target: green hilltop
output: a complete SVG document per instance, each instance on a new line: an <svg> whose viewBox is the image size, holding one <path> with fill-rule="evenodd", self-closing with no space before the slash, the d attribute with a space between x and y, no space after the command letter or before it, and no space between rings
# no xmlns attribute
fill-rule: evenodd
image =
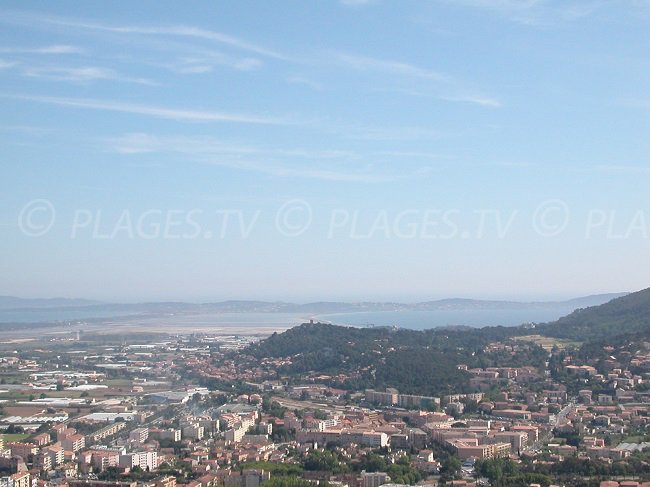
<svg viewBox="0 0 650 487"><path fill-rule="evenodd" d="M437 328L423 331L385 327L367 328L339 326L322 323L306 323L281 333L276 333L251 347L248 352L257 358L291 358L278 372L289 377L303 377L307 374L349 375L342 387L360 389L367 387L378 388L392 386L405 393L428 395L469 390L469 375L456 366L461 363L473 367L542 365L547 353L537 345L529 343L530 350L525 355L527 363L520 363L522 356L485 351L489 343L530 335L568 339L587 345L610 340L650 339L650 288L614 299L602 305L579 309L555 322L514 327L454 328Z"/></svg>

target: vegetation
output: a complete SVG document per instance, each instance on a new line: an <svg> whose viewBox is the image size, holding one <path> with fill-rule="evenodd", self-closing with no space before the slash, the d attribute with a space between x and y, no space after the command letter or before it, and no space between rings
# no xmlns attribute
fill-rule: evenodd
<svg viewBox="0 0 650 487"><path fill-rule="evenodd" d="M264 412L278 418L283 418L287 408L282 406L277 402L272 400L270 396L264 395L262 403L262 408Z"/></svg>
<svg viewBox="0 0 650 487"><path fill-rule="evenodd" d="M305 470L310 471L328 471L336 474L348 471L348 467L334 452L314 450L309 453L303 460L302 464Z"/></svg>
<svg viewBox="0 0 650 487"><path fill-rule="evenodd" d="M647 333L650 328L650 288L641 291L629 294L611 301L602 305L577 310L553 323L546 324L542 327L543 335L548 336L576 340L582 340L586 339L595 340L608 339L622 335L643 332Z"/></svg>
<svg viewBox="0 0 650 487"><path fill-rule="evenodd" d="M471 367L515 367L526 365L541 367L548 355L548 349L584 350L584 356L599 350L605 342L620 343L643 339L650 328L650 288L615 299L606 304L579 310L555 322L534 326L534 334L528 324L519 327L451 328L439 328L421 331L389 328L356 328L317 323L304 324L268 338L252 346L248 351L256 358L290 358L289 363L278 370L278 374L293 377L312 372L327 374L352 373L345 382L331 382L333 386L349 389L396 387L403 393L438 395L448 392L453 385L454 392L467 392L469 388L469 376L456 368L457 364L464 363ZM486 345L495 341L506 341L511 339L528 344L530 351L525 354L511 354L504 351L485 352ZM278 408L272 412L279 417L284 413Z"/></svg>
<svg viewBox="0 0 650 487"><path fill-rule="evenodd" d="M532 483L538 483L543 486L549 486L552 479L555 484L559 482L566 485L595 486L599 485L600 480L616 477L637 477L644 481L650 479L650 452L639 452L626 459L609 463L603 461L574 457L567 457L563 461L552 463L516 463L509 459L478 460L475 466L477 475L488 478L493 486L526 486Z"/></svg>
<svg viewBox="0 0 650 487"><path fill-rule="evenodd" d="M21 441L30 436L26 433L8 433L10 434L5 434L1 435L5 443L9 443L14 442Z"/></svg>
<svg viewBox="0 0 650 487"><path fill-rule="evenodd" d="M393 483L404 484L408 484L412 485L422 479L421 474L410 466L410 457L405 455L400 458L394 463L389 462L382 456L375 453L371 453L361 458L361 461L355 466L355 470L360 471L364 470L368 472L385 472L390 476Z"/></svg>
<svg viewBox="0 0 650 487"><path fill-rule="evenodd" d="M452 389L459 392L468 390L469 374L456 368L458 363L467 363L472 366L488 365L492 362L482 352L484 346L491 341L510 337L511 331L500 326L483 330L457 330L439 329L422 331L381 328L360 328L318 324L304 324L280 334L275 333L267 339L250 347L249 352L258 359L269 357L274 358L291 357L291 363L282 367L277 373L284 375L295 376L310 372L335 373L365 370L364 374L355 377L346 382L333 384L348 389L398 387L401 392L426 395L446 393ZM544 355L541 347L537 347L541 352L539 356L542 361ZM533 353L532 360L538 357Z"/></svg>
<svg viewBox="0 0 650 487"><path fill-rule="evenodd" d="M534 483L540 484L543 487L548 487L551 483L551 477L540 473L523 471L519 465L510 459L492 459L490 460L478 460L475 465L476 472L479 476L488 478L491 485L496 487L509 486L517 486L526 487Z"/></svg>
<svg viewBox="0 0 650 487"><path fill-rule="evenodd" d="M266 481L261 484L262 487L314 487L316 486L321 487L325 487L329 486L329 482L321 481L317 483L312 481L308 480L301 479L296 477L272 477L270 480Z"/></svg>
<svg viewBox="0 0 650 487"><path fill-rule="evenodd" d="M98 475L98 480L111 481L130 481L143 482L150 481L158 476L160 473L146 471L137 466L136 466L127 474L122 473L121 469L117 467L109 467Z"/></svg>
<svg viewBox="0 0 650 487"><path fill-rule="evenodd" d="M303 473L303 468L300 464L285 463L281 463L258 461L260 462L247 462L240 465L240 471L247 469L262 469L269 472L274 477L294 477L299 476Z"/></svg>

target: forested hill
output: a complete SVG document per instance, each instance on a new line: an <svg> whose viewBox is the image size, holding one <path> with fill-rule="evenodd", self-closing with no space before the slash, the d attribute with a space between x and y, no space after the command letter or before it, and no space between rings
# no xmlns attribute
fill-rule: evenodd
<svg viewBox="0 0 650 487"><path fill-rule="evenodd" d="M252 351L259 356L276 357L319 353L323 359L337 355L356 357L369 353L381 343L387 343L396 348L425 348L441 352L461 349L466 350L476 350L491 341L506 339L513 336L534 334L575 339L582 341L599 340L621 335L646 333L650 336L650 288L616 298L604 304L580 309L556 321L537 325L534 331L525 326L513 327L487 327L479 329L465 328L438 328L421 331L383 327L373 328L344 327L318 323L301 325L280 334L275 334L255 346ZM326 364L336 365L334 360L325 360Z"/></svg>
<svg viewBox="0 0 650 487"><path fill-rule="evenodd" d="M460 363L483 367L496 365L494 356L485 354L483 350L487 342L508 338L513 330L505 327L493 327L480 330L472 329L438 329L422 331L387 328L357 328L318 323L307 323L270 337L252 346L248 352L259 358L268 357L279 357L290 358L290 362L278 371L281 375L302 376L311 372L335 375L342 373L360 373L356 380L346 381L341 387L360 389L368 387L380 388L389 386L396 387L404 393L432 395L468 391L469 375L457 367ZM546 355L540 347L524 358L528 361L542 363ZM525 365L507 362L515 359L510 356L499 358L506 361L502 365Z"/></svg>
<svg viewBox="0 0 650 487"><path fill-rule="evenodd" d="M574 339L582 341L605 339L628 334L647 334L650 339L650 288L620 297L601 305L577 310L565 317L551 323L544 324L539 327L540 333L549 336Z"/></svg>
<svg viewBox="0 0 650 487"><path fill-rule="evenodd" d="M534 329L529 326L470 328L439 328L421 331L383 327L371 328L346 327L320 323L307 323L270 337L251 346L247 352L256 357L290 358L278 373L286 375L300 376L313 372L335 375L348 372L367 371L365 375L361 374L356 384L350 382L345 385L354 388L394 386L406 393L427 394L440 394L452 389L460 391L468 387L468 375L456 368L460 362L472 367L535 365L543 363L547 354L540 348L532 347L526 357L496 356L485 351L487 343L525 335L535 334L572 339L587 344L613 339L650 340L650 288L612 300L605 304L578 310L555 322L537 325Z"/></svg>
<svg viewBox="0 0 650 487"><path fill-rule="evenodd" d="M281 333L275 333L268 338L252 346L251 351L254 355L261 357L283 357L308 353L327 352L342 355L350 355L365 354L385 346L394 347L408 347L425 348L440 351L462 348L467 349L481 348L488 340L497 340L509 337L514 328L504 327L490 327L475 329L465 327L449 328L438 328L427 330L415 330L390 327L379 327L363 328L334 325L323 323L306 323Z"/></svg>

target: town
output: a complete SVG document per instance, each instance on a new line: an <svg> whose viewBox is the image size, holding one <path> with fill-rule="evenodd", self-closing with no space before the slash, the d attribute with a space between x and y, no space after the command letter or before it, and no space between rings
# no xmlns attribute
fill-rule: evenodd
<svg viewBox="0 0 650 487"><path fill-rule="evenodd" d="M198 334L167 336L144 340L138 336L85 335L73 332L57 338L4 341L0 358L1 442L0 487L66 486L71 487L175 487L238 487L320 485L343 487L378 487L382 485L497 485L500 478L510 475L510 485L579 485L624 486L649 485L650 472L644 451L650 444L650 353L647 344L603 348L588 359L564 340L541 343L538 336L522 337L489 342L482 351L485 356L520 361L520 366L472 367L465 363L454 364L457 370L468 377L469 388L438 396L402 393L395 387L354 389L351 385L368 370L343 369L336 375L319 372L282 375L297 356L255 358L252 347L265 337ZM545 357L541 365L525 363L535 352Z"/></svg>

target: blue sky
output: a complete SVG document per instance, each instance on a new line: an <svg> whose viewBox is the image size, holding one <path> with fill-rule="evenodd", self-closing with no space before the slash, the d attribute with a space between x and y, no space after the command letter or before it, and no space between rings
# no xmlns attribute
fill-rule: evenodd
<svg viewBox="0 0 650 487"><path fill-rule="evenodd" d="M62 296L131 301L146 299L420 300L454 296L486 298L547 299L648 287L650 230L649 182L650 76L650 5L647 1L457 0L403 1L346 0L311 2L4 2L0 14L0 162L0 251L0 294L34 297Z"/></svg>

